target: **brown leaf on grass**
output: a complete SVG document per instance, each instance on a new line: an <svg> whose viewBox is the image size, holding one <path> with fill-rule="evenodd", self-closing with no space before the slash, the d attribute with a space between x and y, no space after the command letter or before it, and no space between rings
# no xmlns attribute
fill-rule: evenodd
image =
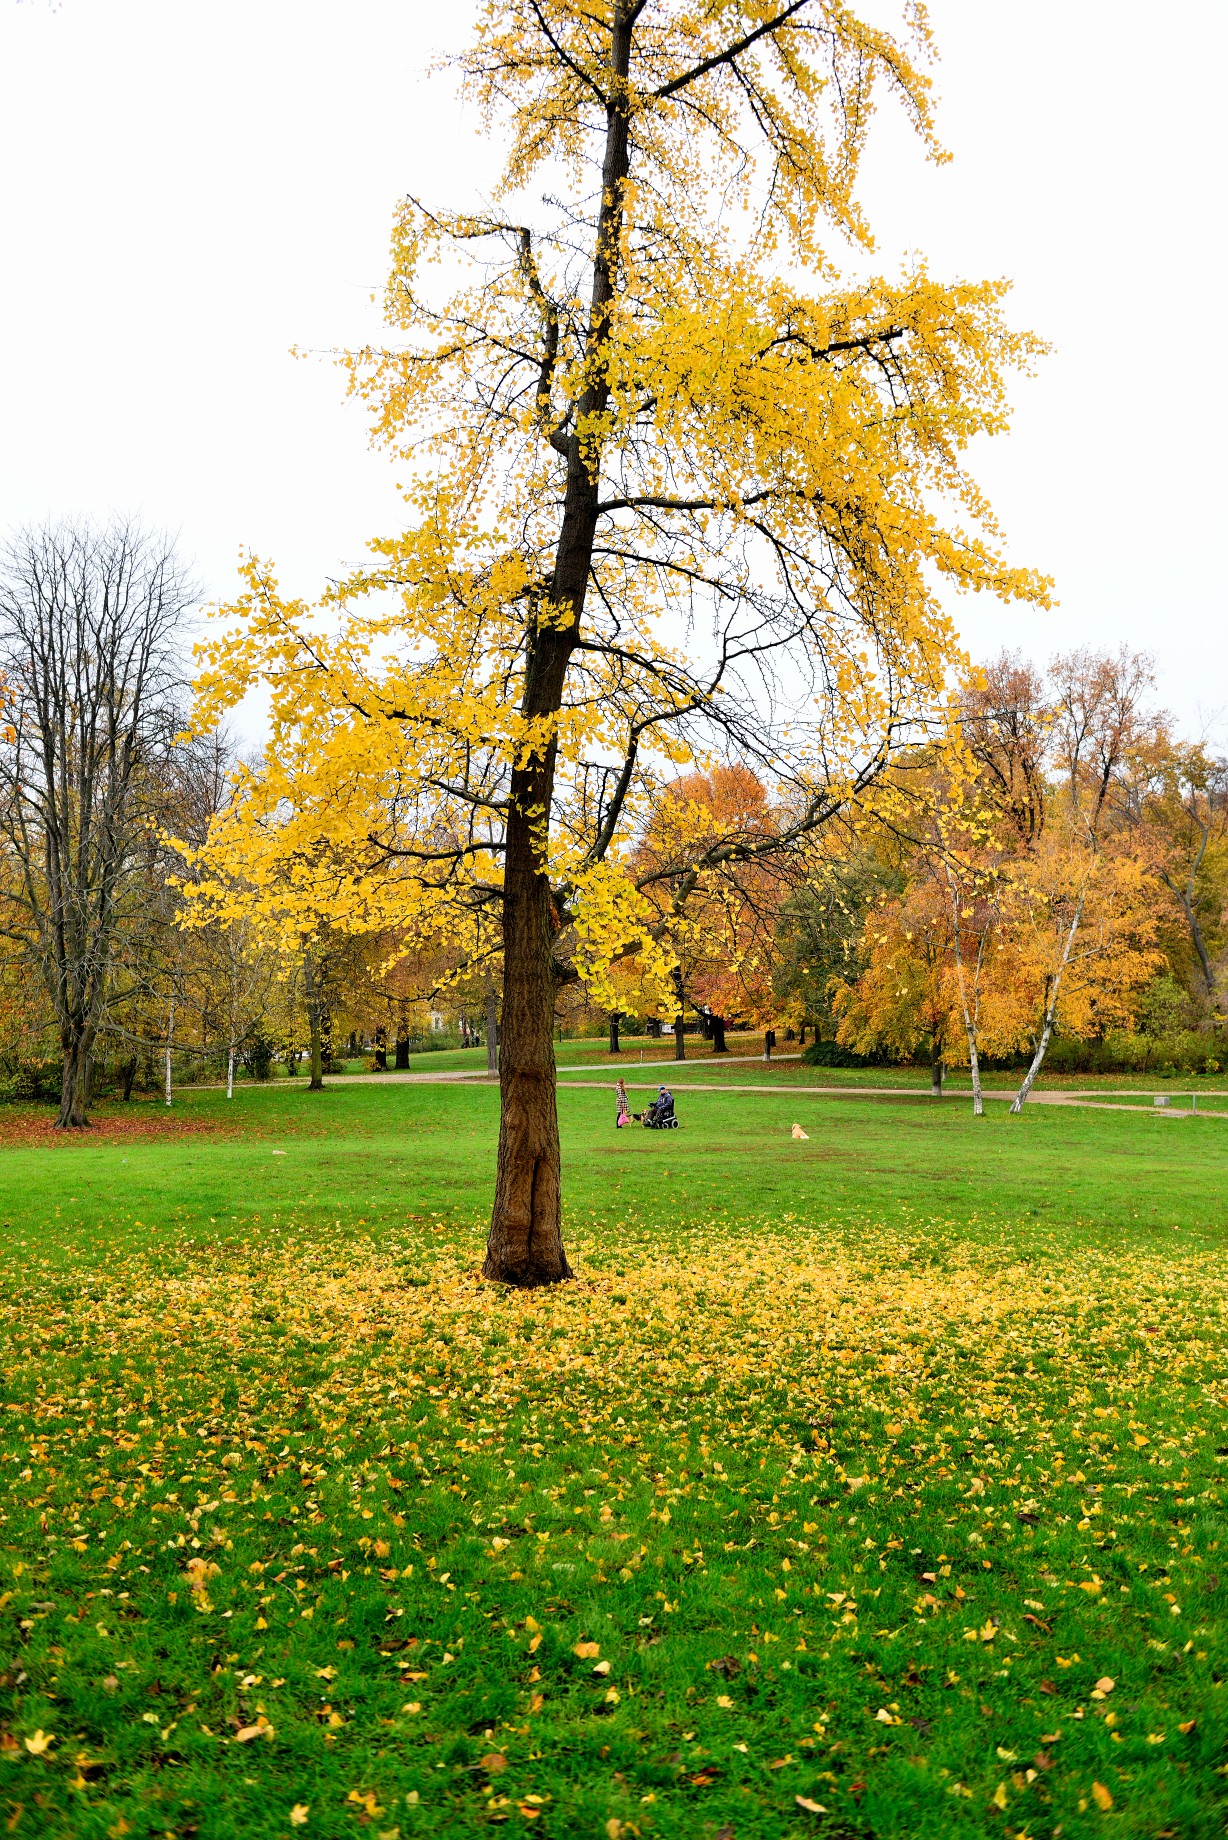
<svg viewBox="0 0 1228 1840"><path fill-rule="evenodd" d="M1042 1749L1036 1753L1032 1761L1034 1767L1039 1771L1047 1772L1054 1767L1054 1759L1048 1751Z"/></svg>
<svg viewBox="0 0 1228 1840"><path fill-rule="evenodd" d="M721 1656L706 1663L707 1669L727 1679L734 1679L741 1670L741 1664L734 1656Z"/></svg>
<svg viewBox="0 0 1228 1840"><path fill-rule="evenodd" d="M507 1769L508 1763L506 1756L501 1753L490 1753L480 1758L480 1766L489 1774L497 1774Z"/></svg>
<svg viewBox="0 0 1228 1840"><path fill-rule="evenodd" d="M220 1575L220 1568L217 1564L197 1556L188 1561L184 1569L184 1574L193 1592L202 1593L206 1590L207 1585L210 1580Z"/></svg>
<svg viewBox="0 0 1228 1840"><path fill-rule="evenodd" d="M274 1727L264 1714L260 1714L254 1724L239 1729L235 1735L235 1742L240 1743L246 1743L259 1738L265 1738L271 1741L274 1736Z"/></svg>
<svg viewBox="0 0 1228 1840"><path fill-rule="evenodd" d="M1038 1684L1038 1690L1043 1693L1056 1696L1057 1688L1054 1682L1050 1679L1044 1678Z"/></svg>
<svg viewBox="0 0 1228 1840"><path fill-rule="evenodd" d="M1051 1633L1051 1625L1031 1613L1025 1613L1022 1620L1031 1623L1046 1633Z"/></svg>

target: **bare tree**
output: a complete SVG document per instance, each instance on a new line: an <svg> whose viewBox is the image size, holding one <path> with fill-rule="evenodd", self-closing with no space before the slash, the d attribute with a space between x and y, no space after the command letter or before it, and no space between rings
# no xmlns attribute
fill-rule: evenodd
<svg viewBox="0 0 1228 1840"><path fill-rule="evenodd" d="M77 521L23 530L0 555L0 668L5 676L6 726L0 744L0 829L18 871L5 900L4 930L23 943L46 985L54 1010L64 1057L58 1126L85 1126L91 1055L105 1012L119 912L128 879L136 871L161 794L159 767L172 747L181 709L180 629L195 596L168 538L119 520L104 528Z"/></svg>

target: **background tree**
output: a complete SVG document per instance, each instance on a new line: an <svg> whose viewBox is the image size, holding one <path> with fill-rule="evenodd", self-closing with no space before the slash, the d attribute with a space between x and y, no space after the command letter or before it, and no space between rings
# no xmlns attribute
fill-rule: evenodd
<svg viewBox="0 0 1228 1840"><path fill-rule="evenodd" d="M1204 745L1181 743L1161 723L1134 748L1118 803L1123 824L1132 831L1180 910L1194 960L1194 983L1202 1006L1216 1026L1223 1028L1228 1010L1220 961L1228 942L1228 762L1209 755Z"/></svg>
<svg viewBox="0 0 1228 1840"><path fill-rule="evenodd" d="M1098 655L1085 648L1055 659L1050 668L1053 762L1065 782L1061 806L1065 835L1055 843L1050 837L1037 850L1042 898L1049 915L1064 917L1059 951L1041 950L1039 962L1045 964L1046 996L1044 1013L1033 1056L1011 1108L1017 1113L1027 1099L1047 1052L1090 892L1104 897L1103 915L1113 910L1125 892L1120 859L1102 874L1099 860L1103 833L1113 814L1112 790L1148 726L1144 699L1154 683L1150 659L1122 648L1115 656ZM1100 932L1097 951L1083 952L1085 962L1102 956L1106 941ZM1040 929L1031 936L1039 943Z"/></svg>
<svg viewBox="0 0 1228 1840"><path fill-rule="evenodd" d="M486 1275L527 1285L564 1277L553 1033L557 989L579 976L607 1003L609 963L631 948L652 958L654 913L625 872L627 854L664 769L731 756L761 775L790 821L737 853L786 854L860 794L939 699L955 646L936 583L1043 601L1046 584L1001 562L987 510L960 457L975 436L1004 426L1003 377L1040 349L1002 321L1003 283L939 285L924 272L837 287L819 232L869 241L853 190L877 93L894 95L933 154L923 15L910 8L912 48L829 0L736 0L715 9L701 0L505 0L486 9L461 64L472 101L510 137L495 209L448 215L407 200L396 220L387 348L356 354L350 373L377 431L409 473L410 528L374 546L372 562L324 597L324 617L281 597L270 569L252 560L235 630L214 644L199 688L205 724L261 680L271 689L272 734L262 773L247 776L215 837L220 857L244 861L247 880L355 929L391 924L464 938L480 908L499 911L503 944L501 1130ZM547 161L555 207L528 203L528 189Z"/></svg>
<svg viewBox="0 0 1228 1840"><path fill-rule="evenodd" d="M0 666L7 680L7 729L0 743L0 831L17 874L4 884L5 931L19 943L44 983L55 1014L63 1057L59 1126L85 1125L90 1062L107 1001L119 915L161 800L159 774L182 718L181 639L194 593L167 540L124 522L103 528L71 523L26 530L11 541L0 559Z"/></svg>
<svg viewBox="0 0 1228 1840"><path fill-rule="evenodd" d="M837 982L832 1002L839 1019L837 1039L864 1054L885 1048L900 1058L910 1058L923 1047L931 1064L931 1089L935 1097L942 1094L945 1059L959 1029L959 1003L954 966L954 940L950 909L945 890L928 877L915 880L904 895L881 903L865 921L865 969L855 983Z"/></svg>
<svg viewBox="0 0 1228 1840"><path fill-rule="evenodd" d="M636 888L654 909L653 938L666 946L674 963L676 1058L684 1059L683 1010L688 1002L707 1024L717 1053L725 1053L725 1025L730 1021L771 1022L779 1008L772 981L775 935L782 903L802 872L800 849L778 852L771 847L788 814L776 811L760 778L745 765L718 765L705 772L693 772L666 783L656 801L629 869Z"/></svg>

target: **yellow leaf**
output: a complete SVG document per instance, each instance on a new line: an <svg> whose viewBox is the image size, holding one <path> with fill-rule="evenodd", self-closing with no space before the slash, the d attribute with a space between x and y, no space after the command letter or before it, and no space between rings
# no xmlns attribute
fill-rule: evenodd
<svg viewBox="0 0 1228 1840"><path fill-rule="evenodd" d="M1006 1781L1000 1781L992 1799L992 1805L1003 1810L1007 1807Z"/></svg>
<svg viewBox="0 0 1228 1840"><path fill-rule="evenodd" d="M55 1734L46 1732L40 1728L24 1740L26 1750L33 1755L46 1755L55 1741Z"/></svg>
<svg viewBox="0 0 1228 1840"><path fill-rule="evenodd" d="M239 1743L246 1743L258 1738L265 1738L271 1741L274 1736L274 1728L264 1714L259 1714L255 1723L240 1729L235 1735L235 1741Z"/></svg>
<svg viewBox="0 0 1228 1840"><path fill-rule="evenodd" d="M809 1812L819 1814L828 1812L826 1807L816 1801L799 1794L795 1796L795 1804Z"/></svg>
<svg viewBox="0 0 1228 1840"><path fill-rule="evenodd" d="M300 1826L306 1824L309 1817L310 1805L296 1802L291 1809L288 1817L291 1825Z"/></svg>
<svg viewBox="0 0 1228 1840"><path fill-rule="evenodd" d="M600 1646L598 1642L582 1641L574 1645L573 1652L576 1656L583 1659L595 1658L600 1652Z"/></svg>
<svg viewBox="0 0 1228 1840"><path fill-rule="evenodd" d="M1107 1812L1113 1805L1113 1797L1107 1786L1095 1780L1092 1786L1092 1795L1099 1809Z"/></svg>

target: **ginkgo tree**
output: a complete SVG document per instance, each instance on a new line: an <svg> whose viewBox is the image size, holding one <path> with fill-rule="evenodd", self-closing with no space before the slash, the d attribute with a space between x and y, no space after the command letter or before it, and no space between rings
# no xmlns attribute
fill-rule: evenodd
<svg viewBox="0 0 1228 1840"><path fill-rule="evenodd" d="M924 270L842 286L827 244L870 242L854 188L876 101L892 96L935 158L924 10L911 4L899 38L830 0L490 0L459 63L466 96L504 160L489 205L460 212L407 198L396 214L384 342L348 357L350 383L401 469L409 521L313 607L282 597L272 567L251 558L231 622L205 651L197 721L209 725L259 682L270 695L270 735L261 766L243 771L209 845L275 925L398 929L502 965L501 1129L486 1275L526 1286L565 1278L552 1022L559 985L580 976L611 1005L610 965L634 951L669 999L672 967L657 913L626 868L659 785L692 766L736 759L761 776L782 816L768 836L705 839L701 867L794 849L871 784L939 702L957 646L938 594L944 586L1043 602L1044 580L1002 562L991 513L963 462L970 441L1005 427L1004 379L1041 348L1004 322L1002 281L939 283Z"/></svg>

